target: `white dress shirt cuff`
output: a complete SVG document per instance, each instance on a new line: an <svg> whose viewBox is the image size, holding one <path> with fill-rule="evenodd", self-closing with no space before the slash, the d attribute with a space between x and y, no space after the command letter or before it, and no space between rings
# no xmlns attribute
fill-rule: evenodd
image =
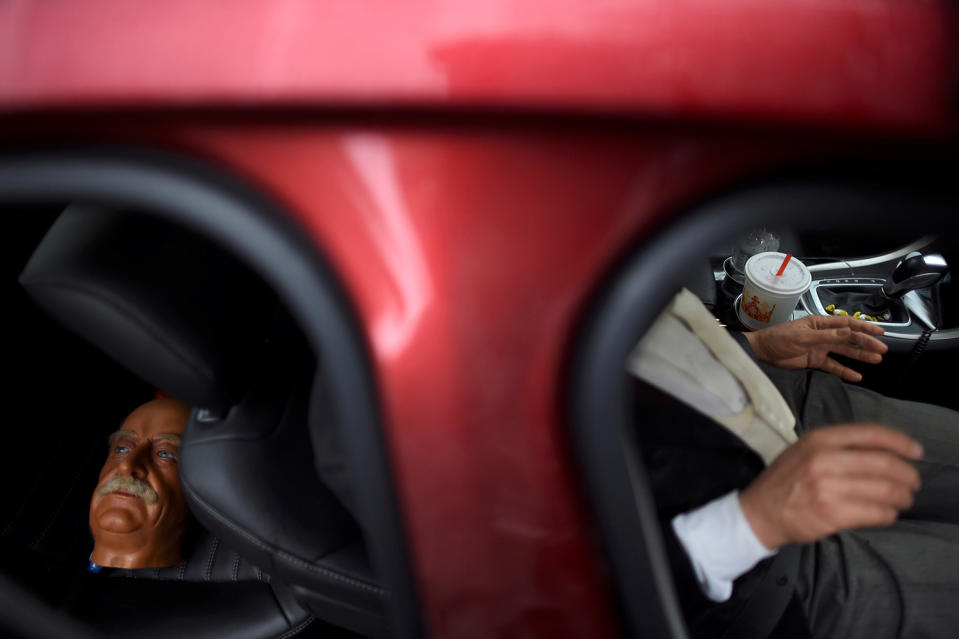
<svg viewBox="0 0 959 639"><path fill-rule="evenodd" d="M690 559L698 581L705 595L710 599L717 602L726 601L731 596L733 581L756 565L762 559L774 555L777 551L767 549L756 537L743 512L738 497L738 491L733 491L698 508L673 518L671 525Z"/></svg>

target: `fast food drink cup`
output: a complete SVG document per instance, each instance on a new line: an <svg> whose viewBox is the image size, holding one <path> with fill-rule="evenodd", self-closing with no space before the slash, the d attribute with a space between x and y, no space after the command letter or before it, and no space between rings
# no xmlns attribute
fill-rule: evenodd
<svg viewBox="0 0 959 639"><path fill-rule="evenodd" d="M803 263L795 258L790 258L783 269L786 254L778 252L764 252L752 256L745 264L745 279L739 314L741 321L749 328L755 330L789 320L801 297L809 288L811 281L811 275Z"/></svg>

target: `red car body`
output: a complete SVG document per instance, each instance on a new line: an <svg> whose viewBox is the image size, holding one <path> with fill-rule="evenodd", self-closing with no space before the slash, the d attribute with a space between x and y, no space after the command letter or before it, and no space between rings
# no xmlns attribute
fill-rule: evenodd
<svg viewBox="0 0 959 639"><path fill-rule="evenodd" d="M359 318L370 353L423 622L432 637L598 637L616 634L613 595L565 428L565 372L577 330L592 296L618 258L686 206L761 172L825 158L846 158L900 144L938 144L956 132L956 41L949 4L930 0L780 0L631 0L538 2L427 0L321 3L304 0L239 0L224 5L181 0L144 4L110 0L0 3L0 144L9 149L59 144L134 145L185 154L234 174L280 203L331 265Z"/></svg>

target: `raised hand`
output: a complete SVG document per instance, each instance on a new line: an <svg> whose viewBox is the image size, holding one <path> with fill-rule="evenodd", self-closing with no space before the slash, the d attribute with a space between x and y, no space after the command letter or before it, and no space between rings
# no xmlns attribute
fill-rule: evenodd
<svg viewBox="0 0 959 639"><path fill-rule="evenodd" d="M916 441L899 431L873 424L849 424L813 429L788 448L745 489L739 494L740 502L746 518L760 542L770 549L793 543L810 543L844 529L890 525L901 511L910 507L920 484L919 473L909 461L921 459L923 449Z"/></svg>
<svg viewBox="0 0 959 639"><path fill-rule="evenodd" d="M887 352L887 346L877 338L884 333L883 328L871 322L840 316L810 315L802 318L744 334L758 359L776 366L792 369L815 368L835 375L846 381L855 382L861 381L862 375L856 371L841 364L829 355L838 354L867 363L874 364L881 362L883 353Z"/></svg>

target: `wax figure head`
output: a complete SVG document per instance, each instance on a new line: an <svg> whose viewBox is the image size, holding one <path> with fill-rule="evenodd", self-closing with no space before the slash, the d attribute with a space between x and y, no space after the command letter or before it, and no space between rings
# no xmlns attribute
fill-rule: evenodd
<svg viewBox="0 0 959 639"><path fill-rule="evenodd" d="M178 474L178 455L180 439L188 417L189 407L175 400L164 398L150 401L135 409L125 420L119 430L110 436L108 457L102 469L90 505L89 523L95 541L91 560L98 565L121 568L140 568L172 566L180 562L182 541L187 527L189 512L182 491Z"/></svg>

